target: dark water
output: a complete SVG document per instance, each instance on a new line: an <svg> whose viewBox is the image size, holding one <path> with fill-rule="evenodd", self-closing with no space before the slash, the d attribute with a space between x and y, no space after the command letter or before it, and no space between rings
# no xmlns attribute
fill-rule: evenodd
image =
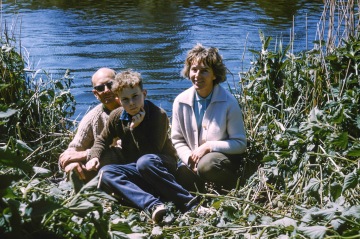
<svg viewBox="0 0 360 239"><path fill-rule="evenodd" d="M238 74L249 69L252 54L246 49L260 49L259 29L267 36L272 36L274 42L281 39L285 46L289 43L293 21L295 26L294 51L300 51L311 48L323 8L323 1L297 0L262 0L222 1L200 0L196 1L136 0L81 1L61 0L34 1L28 0L1 0L1 17L2 29L5 22L29 53L29 62L32 68L42 68L56 76L70 68L74 81L72 92L77 102L76 116L81 116L97 102L91 91L90 76L100 67L109 67L119 71L127 68L131 68L142 73L148 93L148 98L171 114L172 100L182 91L192 85L189 81L182 78L180 74L187 51L199 42L206 46L218 47L228 68L234 74L227 77L231 86L239 80Z"/></svg>

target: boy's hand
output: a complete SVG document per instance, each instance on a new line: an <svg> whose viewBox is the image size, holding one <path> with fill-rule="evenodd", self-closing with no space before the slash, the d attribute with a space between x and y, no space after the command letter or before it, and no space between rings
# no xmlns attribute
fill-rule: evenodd
<svg viewBox="0 0 360 239"><path fill-rule="evenodd" d="M100 166L99 159L97 158L93 158L89 160L86 164L86 169L89 171L94 171L98 170L99 166Z"/></svg>
<svg viewBox="0 0 360 239"><path fill-rule="evenodd" d="M82 163L76 162L71 163L67 164L64 170L67 174L74 170L77 174L81 180L85 180L86 178L84 171L86 171L85 167Z"/></svg>
<svg viewBox="0 0 360 239"><path fill-rule="evenodd" d="M142 107L141 109L138 114L137 114L133 116L132 117L132 121L130 125L130 128L131 130L137 127L143 120L145 116L145 111Z"/></svg>

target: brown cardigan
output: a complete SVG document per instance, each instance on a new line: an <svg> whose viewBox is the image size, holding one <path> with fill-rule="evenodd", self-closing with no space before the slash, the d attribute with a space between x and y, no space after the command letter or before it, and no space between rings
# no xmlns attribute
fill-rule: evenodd
<svg viewBox="0 0 360 239"><path fill-rule="evenodd" d="M130 119L124 119L123 115L127 115L122 106L112 111L110 115L106 126L103 130L101 134L96 140L90 152L91 158L97 157L101 160L101 154L105 148L107 148L113 141L113 139L117 137L121 139L122 155L123 153L125 163L136 162L143 154L161 154L173 157L175 162L177 159L177 155L168 134L169 128L169 120L165 111L146 99L144 107L146 113L143 121L137 127L132 130L129 128L131 121Z"/></svg>

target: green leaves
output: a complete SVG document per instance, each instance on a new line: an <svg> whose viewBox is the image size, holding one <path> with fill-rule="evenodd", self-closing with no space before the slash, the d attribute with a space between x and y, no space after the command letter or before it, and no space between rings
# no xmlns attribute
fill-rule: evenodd
<svg viewBox="0 0 360 239"><path fill-rule="evenodd" d="M298 231L302 234L311 239L320 239L324 238L325 235L327 231L327 228L324 226L311 226L307 227L298 227L297 230Z"/></svg>
<svg viewBox="0 0 360 239"><path fill-rule="evenodd" d="M61 205L50 198L42 197L41 197L38 199L30 202L26 208L26 210L30 217L34 219L35 218L41 218L47 214L52 213L53 211L62 207Z"/></svg>
<svg viewBox="0 0 360 239"><path fill-rule="evenodd" d="M333 182L332 184L331 182L330 189L330 194L333 201L335 201L340 197L343 190L342 185L337 182Z"/></svg>
<svg viewBox="0 0 360 239"><path fill-rule="evenodd" d="M304 189L305 193L307 193L309 195L313 196L320 202L321 185L321 181L316 178L311 178L309 182L305 188Z"/></svg>
<svg viewBox="0 0 360 239"><path fill-rule="evenodd" d="M351 146L348 150L344 152L344 155L348 156L359 157L360 155L360 143L358 142L355 143L355 144Z"/></svg>
<svg viewBox="0 0 360 239"><path fill-rule="evenodd" d="M339 132L341 133L335 132L329 135L327 139L327 144L328 142L330 146L331 145L336 149L343 149L341 150L347 149L349 141L348 140L348 132Z"/></svg>
<svg viewBox="0 0 360 239"><path fill-rule="evenodd" d="M16 140L12 138L11 138L7 145L2 147L0 147L0 166L3 167L7 167L24 170L23 171L25 172L30 172L31 170L31 166L26 162L24 162L23 157L20 155L28 152L32 152L31 148L27 146L27 144L20 140Z"/></svg>
<svg viewBox="0 0 360 239"><path fill-rule="evenodd" d="M339 46L326 49L327 42L322 39L316 40L314 49L296 54L290 50L291 45L284 47L281 40L272 50L271 37L267 37L260 31L261 48L250 50L255 56L249 71L241 74L241 87L243 94L237 97L242 106L249 144L243 159L257 161L262 163L256 173L235 190L220 194L214 190L198 195L202 202L215 208L217 213L209 217L201 217L194 212L182 213L173 209L175 221L172 225L161 227L149 223L149 216L139 210L126 207L107 194L97 189L97 177L75 194L68 182L57 183L57 160L60 152L67 144L67 139L58 135L69 130L67 119L74 113L75 101L69 90L72 81L69 70L58 79L53 79L44 69L25 74L23 60L11 45L6 45L1 53L0 77L7 80L0 83L0 92L3 97L0 101L0 133L5 137L0 148L0 197L0 231L18 238L39 233L50 233L54 239L56 235L62 238L200 238L236 238L240 237L273 238L296 238L357 237L360 230L359 160L360 156L360 87L359 83L360 45L359 36L347 39Z"/></svg>
<svg viewBox="0 0 360 239"><path fill-rule="evenodd" d="M261 34L262 47L257 51L253 51L255 60L248 72L242 74L241 81L244 96L241 100L247 132L251 139L248 156L263 152L261 159L262 166L253 179L256 183L244 187L257 189L247 193L260 201L267 201L262 206L272 208L271 216L276 221L256 235L282 235L296 238L298 233L307 238L323 238L330 235L341 236L354 236L358 234L360 222L359 218L346 215L347 210L360 204L359 186L360 130L360 84L359 80L360 50L360 35L346 39L342 45L323 51L326 42L320 39L316 43L319 47L293 55L280 45L274 50L270 49L270 39ZM295 205L300 205L308 210L301 218L298 213L292 213ZM275 216L275 211L281 213L281 219ZM252 226L257 221L252 218Z"/></svg>
<svg viewBox="0 0 360 239"><path fill-rule="evenodd" d="M343 185L342 192L343 192L349 189L354 188L358 185L359 181L359 171L353 171L345 176Z"/></svg>

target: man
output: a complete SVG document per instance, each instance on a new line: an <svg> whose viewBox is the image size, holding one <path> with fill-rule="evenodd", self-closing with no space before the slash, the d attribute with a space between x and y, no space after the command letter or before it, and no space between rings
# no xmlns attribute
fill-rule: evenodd
<svg viewBox="0 0 360 239"><path fill-rule="evenodd" d="M100 134L104 127L111 111L121 106L119 100L111 90L111 86L115 77L116 73L114 70L107 68L101 68L92 75L93 94L101 103L86 114L81 121L79 125L75 136L65 151L59 156L59 166L68 174L72 173L84 182L86 182L93 178L96 174L96 172L86 170L85 166L86 160L90 158L90 149L93 145L96 138ZM117 163L118 155L119 157L117 148L112 148L104 154L103 164L100 166L111 163ZM76 191L80 188L76 185L73 180L74 186Z"/></svg>

